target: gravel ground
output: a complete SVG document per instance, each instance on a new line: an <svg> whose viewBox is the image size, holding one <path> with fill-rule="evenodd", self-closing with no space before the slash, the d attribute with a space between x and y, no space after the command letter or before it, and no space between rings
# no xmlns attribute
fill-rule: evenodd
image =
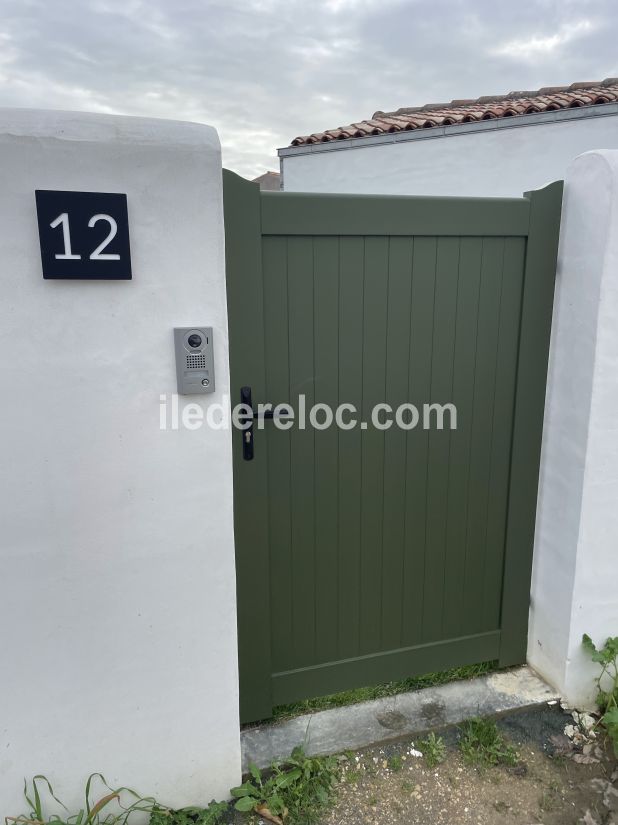
<svg viewBox="0 0 618 825"><path fill-rule="evenodd" d="M480 771L463 763L457 747L458 730L451 729L441 732L447 747L446 761L430 770L424 759L414 755L414 742L410 740L347 755L336 804L324 818L323 825L480 825L577 825L618 825L618 790L613 756L606 749L600 763L580 764L561 754L561 745L567 741L563 734L564 726L573 720L557 706L521 712L504 718L497 723L507 739L518 750L519 762L515 767L496 767Z"/></svg>

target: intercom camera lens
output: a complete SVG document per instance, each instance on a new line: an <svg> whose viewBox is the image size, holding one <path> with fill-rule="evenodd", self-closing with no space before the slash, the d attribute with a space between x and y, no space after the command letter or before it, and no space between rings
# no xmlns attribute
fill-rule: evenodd
<svg viewBox="0 0 618 825"><path fill-rule="evenodd" d="M202 344L202 337L197 334L191 334L188 338L188 343L191 348L199 348Z"/></svg>

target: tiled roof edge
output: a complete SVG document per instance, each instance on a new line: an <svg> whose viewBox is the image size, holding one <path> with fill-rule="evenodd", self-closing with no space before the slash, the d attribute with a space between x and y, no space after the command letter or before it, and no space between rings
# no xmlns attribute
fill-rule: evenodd
<svg viewBox="0 0 618 825"><path fill-rule="evenodd" d="M295 138L290 145L298 146L371 136L450 125L572 108L618 102L618 77L595 82L579 82L566 86L544 87L534 91L513 91L501 96L483 96L473 100L453 100L449 103L435 103L417 107L404 107L392 112L375 111L372 118L334 129Z"/></svg>

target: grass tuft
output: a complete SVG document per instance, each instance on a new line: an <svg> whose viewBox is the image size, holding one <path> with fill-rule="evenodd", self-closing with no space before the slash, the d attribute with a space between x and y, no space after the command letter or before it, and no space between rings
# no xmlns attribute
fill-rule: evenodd
<svg viewBox="0 0 618 825"><path fill-rule="evenodd" d="M464 723L460 729L459 747L465 762L478 768L484 768L499 765L516 765L518 760L518 755L514 748L507 743L494 721L487 719L475 718Z"/></svg>
<svg viewBox="0 0 618 825"><path fill-rule="evenodd" d="M388 769L394 772L400 772L403 768L403 761L401 755L396 754L389 757L387 761L387 765Z"/></svg>
<svg viewBox="0 0 618 825"><path fill-rule="evenodd" d="M495 661L490 661L477 664L458 667L443 671L386 683L376 686L359 688L330 695L306 700L300 702L278 706L273 709L272 721L279 721L304 714L353 704L374 699L393 696L402 693L440 685L455 681L475 678L497 670L499 664Z"/></svg>
<svg viewBox="0 0 618 825"><path fill-rule="evenodd" d="M112 788L101 773L92 773L86 781L84 806L71 815L67 808L56 796L50 782L46 776L40 774L33 777L30 783L24 781L24 797L28 807L28 812L17 816L5 816L5 825L127 825L133 818L133 814L141 815L150 814L159 807L154 799L142 797L132 789L124 787ZM66 811L66 815L61 816L56 813L49 813L45 799L54 801ZM93 800L94 789L98 785L100 789Z"/></svg>
<svg viewBox="0 0 618 825"><path fill-rule="evenodd" d="M446 746L441 736L436 737L435 733L431 732L425 739L420 741L418 745L422 753L429 768L432 769L445 760L446 756Z"/></svg>

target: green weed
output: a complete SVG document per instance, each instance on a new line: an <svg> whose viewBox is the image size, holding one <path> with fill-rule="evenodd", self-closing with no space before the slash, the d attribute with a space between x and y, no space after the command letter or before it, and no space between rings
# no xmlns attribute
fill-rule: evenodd
<svg viewBox="0 0 618 825"><path fill-rule="evenodd" d="M66 806L55 796L51 783L44 775L36 775L30 782L24 781L24 795L28 808L28 812L17 816L5 816L5 825L126 825L135 813L151 813L157 810L164 810L151 798L143 798L133 790L125 787L115 788L110 787L101 773L94 773L87 780L85 788L85 802L83 808L71 815ZM66 811L66 815L50 813L44 799L52 800ZM102 785L102 795L93 800L94 784Z"/></svg>
<svg viewBox="0 0 618 825"><path fill-rule="evenodd" d="M217 802L213 800L207 808L191 807L175 810L161 809L157 809L152 812L150 816L149 825L219 825L224 822L224 817L229 811L229 804L226 802Z"/></svg>
<svg viewBox="0 0 618 825"><path fill-rule="evenodd" d="M502 764L509 765L516 765L518 758L515 749L507 743L502 735L498 730L496 723L488 719L475 718L464 723L460 729L459 748L466 763L481 768Z"/></svg>
<svg viewBox="0 0 618 825"><path fill-rule="evenodd" d="M547 783L547 787L543 791L539 798L538 804L539 810L543 813L548 813L558 809L561 804L561 786L557 781L553 780Z"/></svg>
<svg viewBox="0 0 618 825"><path fill-rule="evenodd" d="M359 782L361 778L361 771L353 769L346 772L345 777L345 781L349 784L355 784Z"/></svg>
<svg viewBox="0 0 618 825"><path fill-rule="evenodd" d="M398 772L402 770L403 766L403 761L400 755L392 755L387 761L387 766L390 770L394 772Z"/></svg>
<svg viewBox="0 0 618 825"><path fill-rule="evenodd" d="M618 637L609 637L602 648L597 648L588 635L584 634L582 641L584 648L590 655L593 661L601 666L601 673L596 677L597 693L597 703L602 714L601 722L605 728L613 744L615 754L618 758Z"/></svg>
<svg viewBox="0 0 618 825"><path fill-rule="evenodd" d="M250 777L241 786L231 789L232 796L236 799L235 808L240 811L254 812L276 823L284 820L291 825L311 825L317 822L322 811L333 799L335 785L340 773L337 757L307 757L302 747L296 747L292 753L291 757L283 762L273 763L267 777L254 765L250 766Z"/></svg>
<svg viewBox="0 0 618 825"><path fill-rule="evenodd" d="M426 738L418 743L419 748L423 754L429 768L432 768L443 762L446 757L446 747L442 737L436 737L435 733L431 732Z"/></svg>

